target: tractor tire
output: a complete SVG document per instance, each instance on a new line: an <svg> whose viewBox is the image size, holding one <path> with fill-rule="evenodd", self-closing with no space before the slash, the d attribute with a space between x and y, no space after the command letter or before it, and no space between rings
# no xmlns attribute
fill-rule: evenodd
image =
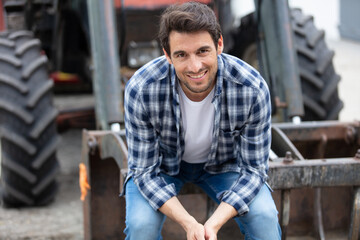
<svg viewBox="0 0 360 240"><path fill-rule="evenodd" d="M334 120L338 119L339 113L343 107L343 102L339 99L338 92L338 84L340 80L340 76L335 71L333 63L334 52L329 50L325 42L325 34L323 30L319 30L314 26L313 16L304 15L300 9L293 9L291 12L292 27L294 35L294 40L297 52L298 62L304 104L305 114L302 119L304 121L329 120ZM257 25L253 13L242 18L240 27L234 35L236 44L230 53L242 59L257 68L258 66L256 43Z"/></svg>
<svg viewBox="0 0 360 240"><path fill-rule="evenodd" d="M48 77L46 56L42 54L40 40L33 38L32 32L26 31L15 31L17 32L1 33L0 38L0 152L0 186L2 203L6 207L37 206L46 205L54 199L58 188L56 177L59 169L59 165L56 156L56 150L59 139L56 130L56 122L57 112L52 104L52 91L53 83Z"/></svg>

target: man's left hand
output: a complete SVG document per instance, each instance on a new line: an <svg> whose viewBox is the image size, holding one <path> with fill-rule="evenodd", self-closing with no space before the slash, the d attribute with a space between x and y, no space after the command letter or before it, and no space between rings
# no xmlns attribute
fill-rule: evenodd
<svg viewBox="0 0 360 240"><path fill-rule="evenodd" d="M213 228L210 226L206 224L204 225L205 229L205 240L217 240L217 231Z"/></svg>
<svg viewBox="0 0 360 240"><path fill-rule="evenodd" d="M217 233L224 224L230 219L236 216L237 212L234 207L224 202L221 202L220 204L213 214L206 222L204 225L205 231L205 239L208 240L217 240Z"/></svg>

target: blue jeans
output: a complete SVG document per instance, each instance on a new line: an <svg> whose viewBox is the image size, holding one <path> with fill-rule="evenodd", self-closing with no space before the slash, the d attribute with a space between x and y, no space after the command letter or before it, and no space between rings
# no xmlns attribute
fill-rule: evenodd
<svg viewBox="0 0 360 240"><path fill-rule="evenodd" d="M161 230L166 216L159 211L155 211L143 197L131 178L127 183L125 188L126 206L126 227L124 232L127 236L126 239L140 240L155 240L162 239L161 234ZM234 218L236 222L239 226L241 231L245 236L245 240L272 240L281 239L281 232L278 220L276 207L271 195L269 188L264 183L264 185L249 206L250 210L246 215ZM218 203L217 194L225 190L230 189L231 185L235 182L240 173L233 172L218 174L209 174L203 170L204 164L190 164L182 161L180 173L175 176L171 176L162 174L166 182L175 184L178 193L185 182L191 182L199 186L214 200Z"/></svg>

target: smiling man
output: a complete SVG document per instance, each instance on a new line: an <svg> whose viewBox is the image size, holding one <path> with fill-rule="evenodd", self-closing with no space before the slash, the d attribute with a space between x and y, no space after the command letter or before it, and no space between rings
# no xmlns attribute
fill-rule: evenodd
<svg viewBox="0 0 360 240"><path fill-rule="evenodd" d="M137 71L130 80L125 90L125 119L128 150L129 173L125 184L126 208L126 226L125 233L128 239L161 239L161 230L166 216L180 224L186 232L188 239L216 239L219 229L230 219L234 217L246 239L281 239L276 207L267 184L268 159L271 141L271 109L269 92L266 84L258 72L238 58L223 53L223 41L220 27L212 10L203 4L191 2L180 5L172 5L163 13L160 23L159 39L163 47L165 56L155 59ZM204 224L200 223L186 211L176 196L186 182L191 182L199 186L215 201L219 204L215 212Z"/></svg>
<svg viewBox="0 0 360 240"><path fill-rule="evenodd" d="M215 87L217 68L217 55L222 53L223 48L222 44L223 44L221 37L215 45L211 38L210 34L206 31L201 31L193 33L188 33L175 31L171 31L169 35L169 43L172 47L171 52L168 53L164 50L168 62L174 66L181 88L189 99L197 102L203 100L211 91Z"/></svg>

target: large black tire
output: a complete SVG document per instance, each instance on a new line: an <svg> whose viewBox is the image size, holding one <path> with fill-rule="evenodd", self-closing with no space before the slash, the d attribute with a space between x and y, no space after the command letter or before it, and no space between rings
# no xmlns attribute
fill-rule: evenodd
<svg viewBox="0 0 360 240"><path fill-rule="evenodd" d="M1 197L4 206L13 207L45 205L53 200L58 188L56 178L59 169L59 165L56 156L56 148L58 144L58 138L56 130L56 120L57 112L52 104L52 92L53 82L48 78L47 59L41 52L39 40L33 38L33 34L28 31L18 31L10 33L5 33L0 36L0 133L1 145L0 154L1 167L0 171Z"/></svg>
<svg viewBox="0 0 360 240"><path fill-rule="evenodd" d="M338 119L339 113L343 106L343 102L339 99L338 92L338 84L340 80L340 76L335 71L333 63L334 52L329 50L325 42L325 33L316 28L313 21L313 17L305 15L298 8L291 10L291 17L298 59L298 64L300 75L304 104L305 116L301 119L305 121L318 120L333 120ZM258 67L256 44L256 40L257 24L253 14L249 14L242 19L240 27L234 36L235 40L235 47L229 52L242 59L255 67Z"/></svg>

